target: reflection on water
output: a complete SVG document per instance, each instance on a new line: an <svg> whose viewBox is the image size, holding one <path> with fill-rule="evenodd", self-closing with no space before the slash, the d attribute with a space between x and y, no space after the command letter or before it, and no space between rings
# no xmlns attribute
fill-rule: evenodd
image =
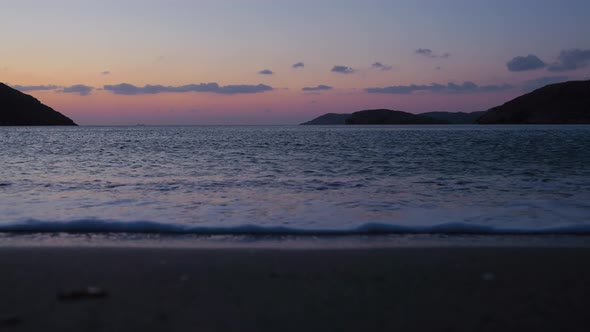
<svg viewBox="0 0 590 332"><path fill-rule="evenodd" d="M117 221L146 221L228 226L246 224L300 228L343 229L373 222L412 226L421 226L453 222L520 228L536 228L567 224L590 224L590 126L413 126L365 127L237 126L233 127L154 127L0 128L0 224L6 224L25 220L58 221L95 219Z"/></svg>

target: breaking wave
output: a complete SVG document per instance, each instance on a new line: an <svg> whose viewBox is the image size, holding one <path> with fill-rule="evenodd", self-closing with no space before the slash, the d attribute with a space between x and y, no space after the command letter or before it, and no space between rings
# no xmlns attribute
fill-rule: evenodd
<svg viewBox="0 0 590 332"><path fill-rule="evenodd" d="M366 223L352 228L301 228L278 226L264 226L249 224L230 226L210 226L183 224L176 224L146 221L125 222L110 220L94 220L54 221L29 220L0 225L0 232L47 233L143 233L176 234L227 235L364 235L399 234L528 234L536 235L543 234L590 234L590 224L570 224L556 225L539 228L515 228L463 223L443 223L425 226L412 226L381 223Z"/></svg>

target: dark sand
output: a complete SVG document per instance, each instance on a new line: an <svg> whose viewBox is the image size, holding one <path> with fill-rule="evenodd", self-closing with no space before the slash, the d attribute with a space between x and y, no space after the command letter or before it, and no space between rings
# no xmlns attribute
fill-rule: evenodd
<svg viewBox="0 0 590 332"><path fill-rule="evenodd" d="M590 331L590 248L415 248L361 249L254 249L89 248L30 248L0 248L0 331L11 331L537 331ZM96 287L85 293L88 286Z"/></svg>

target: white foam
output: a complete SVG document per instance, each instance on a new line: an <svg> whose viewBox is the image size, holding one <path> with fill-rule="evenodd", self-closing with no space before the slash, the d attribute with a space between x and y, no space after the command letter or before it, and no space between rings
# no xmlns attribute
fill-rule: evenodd
<svg viewBox="0 0 590 332"><path fill-rule="evenodd" d="M590 234L590 224L564 224L538 228L514 227L501 227L467 223L443 223L424 226L413 226L383 223L366 223L356 227L346 228L302 228L278 226L264 226L249 224L230 226L216 226L164 223L148 221L81 220L63 221L26 220L19 222L7 223L0 225L0 232L17 232L40 233L64 232L75 233L149 233L172 234L209 234L246 235L359 235L382 234Z"/></svg>

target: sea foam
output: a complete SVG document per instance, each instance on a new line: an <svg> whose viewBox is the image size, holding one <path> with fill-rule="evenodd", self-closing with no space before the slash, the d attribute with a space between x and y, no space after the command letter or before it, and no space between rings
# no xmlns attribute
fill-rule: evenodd
<svg viewBox="0 0 590 332"><path fill-rule="evenodd" d="M520 234L585 233L590 224L590 126L362 126L320 127L297 126L135 127L90 127L58 128L0 127L0 232L132 232L226 234L348 234L433 233Z"/></svg>
<svg viewBox="0 0 590 332"><path fill-rule="evenodd" d="M590 234L590 225L584 224L569 224L525 228L500 227L467 223L443 223L426 226L414 226L377 223L368 223L349 228L304 228L277 226L263 226L252 224L246 224L231 226L210 226L142 221L88 220L54 221L28 220L20 222L9 223L0 225L0 232L16 232L39 233L55 232L78 233L145 233L178 234L227 235L361 235L386 234L502 234Z"/></svg>

